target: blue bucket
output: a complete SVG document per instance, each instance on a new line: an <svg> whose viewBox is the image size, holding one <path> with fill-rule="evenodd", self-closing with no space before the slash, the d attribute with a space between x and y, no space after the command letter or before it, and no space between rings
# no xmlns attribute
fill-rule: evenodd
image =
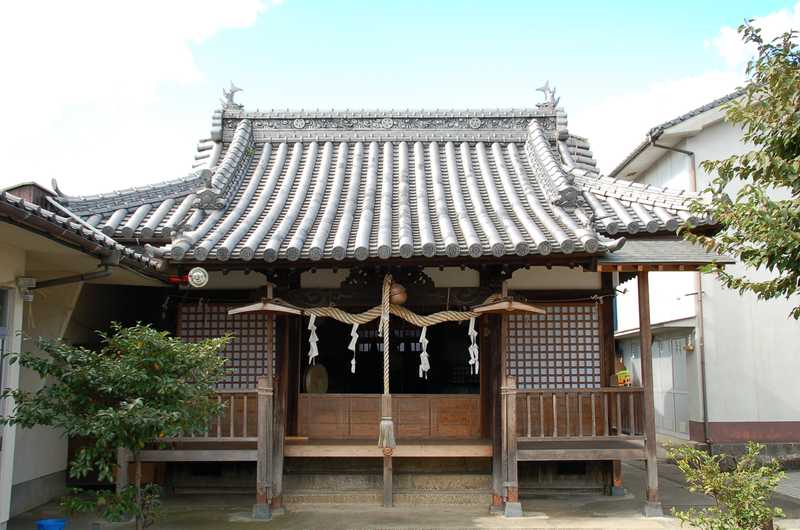
<svg viewBox="0 0 800 530"><path fill-rule="evenodd" d="M37 522L37 530L63 530L66 528L67 520L65 519L43 519L38 521Z"/></svg>

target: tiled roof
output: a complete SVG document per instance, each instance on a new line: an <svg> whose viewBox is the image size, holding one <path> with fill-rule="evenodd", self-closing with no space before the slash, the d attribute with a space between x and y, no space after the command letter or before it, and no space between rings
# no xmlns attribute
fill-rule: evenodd
<svg viewBox="0 0 800 530"><path fill-rule="evenodd" d="M598 258L598 264L645 264L652 263L667 264L671 263L690 264L703 264L715 261L721 264L731 264L736 262L731 258L708 251L703 247L682 239L660 238L637 238L628 240L622 249Z"/></svg>
<svg viewBox="0 0 800 530"><path fill-rule="evenodd" d="M144 254L119 243L101 232L85 225L77 219L60 215L33 203L26 201L7 191L0 191L0 220L5 218L17 224L31 228L59 239L78 244L91 253L102 255L118 253L122 261L140 268L156 271L162 266L162 260L148 256Z"/></svg>
<svg viewBox="0 0 800 530"><path fill-rule="evenodd" d="M582 253L601 254L614 250L622 243L608 237L628 234L674 232L680 222L690 217L685 203L689 194L600 177L587 140L569 133L564 112L541 104L533 109L454 111L262 111L227 110L214 113L210 138L200 142L191 176L160 184L89 197L60 197L60 202L111 237L151 242L150 253L173 260L266 260L354 260L446 256L515 256Z"/></svg>

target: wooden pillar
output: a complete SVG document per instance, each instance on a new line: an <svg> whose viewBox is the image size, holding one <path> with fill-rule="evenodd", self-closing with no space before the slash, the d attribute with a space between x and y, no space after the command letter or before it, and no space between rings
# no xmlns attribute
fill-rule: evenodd
<svg viewBox="0 0 800 530"><path fill-rule="evenodd" d="M508 404L503 393L507 382L507 367L508 315L501 315L499 348L500 358L500 386L498 389L500 394L501 442L501 460L503 492L503 497L507 499L508 469L508 431L507 426L508 410Z"/></svg>
<svg viewBox="0 0 800 530"><path fill-rule="evenodd" d="M506 440L507 453L506 460L507 469L506 474L506 479L507 503L515 503L519 502L519 497L517 449L517 416L516 405L517 397L516 393L517 387L515 377L507 377L506 382L502 389L502 393L505 404L505 425L504 432Z"/></svg>
<svg viewBox="0 0 800 530"><path fill-rule="evenodd" d="M491 412L490 417L491 427L493 484L492 510L501 512L503 507L505 472L503 466L502 440L503 436L502 429L502 407L500 391L502 384L501 355L499 346L501 318L496 315L482 317L490 319L491 346L490 359L487 370L483 370L490 372L490 384L487 390L490 394Z"/></svg>
<svg viewBox="0 0 800 530"><path fill-rule="evenodd" d="M256 503L253 509L253 518L267 520L271 518L272 480L273 422L273 370L272 366L274 354L273 350L274 324L273 318L267 318L267 352L265 376L258 378L257 384L258 406L257 466L257 488Z"/></svg>
<svg viewBox="0 0 800 530"><path fill-rule="evenodd" d="M509 318L508 314L504 313L501 315L500 346L501 416L502 450L502 467L504 476L505 500L505 508L504 512L507 517L513 517L522 516L522 510L519 502L517 472L516 412L516 379L508 375L507 363ZM502 287L502 296L508 295L505 281Z"/></svg>
<svg viewBox="0 0 800 530"><path fill-rule="evenodd" d="M648 271L638 271L638 288L641 372L643 389L643 404L647 478L645 516L658 516L663 515L658 492L657 444L656 436L652 363L652 334L650 318L649 287Z"/></svg>
<svg viewBox="0 0 800 530"><path fill-rule="evenodd" d="M391 507L393 504L393 467L392 469L393 463L391 453L385 454L388 449L384 451L383 462L383 507Z"/></svg>
<svg viewBox="0 0 800 530"><path fill-rule="evenodd" d="M602 379L601 386L616 386L616 356L613 301L614 289L612 273L604 271L601 275L602 294L611 296L601 298L599 306L600 328L602 341L601 346L601 374ZM622 469L620 460L613 460L611 464L611 481L609 488L610 496L622 496L625 492L622 479ZM610 428L612 424L617 429L617 434L621 434L621 419L617 410L614 419L606 418L606 428Z"/></svg>
<svg viewBox="0 0 800 530"><path fill-rule="evenodd" d="M284 443L286 431L288 396L289 365L288 360L288 344L285 338L289 335L284 332L284 339L281 345L281 353L277 360L277 365L279 373L276 383L278 392L275 403L275 430L273 440L273 475L272 506L273 510L282 507L282 488L284 453ZM288 328L288 317L283 317L284 329Z"/></svg>

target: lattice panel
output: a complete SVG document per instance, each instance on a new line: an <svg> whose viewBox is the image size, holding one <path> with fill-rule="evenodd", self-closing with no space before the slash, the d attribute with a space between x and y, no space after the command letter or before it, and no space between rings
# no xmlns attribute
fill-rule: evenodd
<svg viewBox="0 0 800 530"><path fill-rule="evenodd" d="M228 304L200 303L188 303L179 305L177 335L185 340L196 341L231 334L233 339L222 353L228 360L226 366L231 372L219 386L220 389L255 389L258 377L266 373L267 345L267 318L276 318L263 313L252 313L229 316L226 311L236 306ZM273 351L277 351L277 332L273 337ZM273 358L273 374L276 368L275 358Z"/></svg>
<svg viewBox="0 0 800 530"><path fill-rule="evenodd" d="M526 389L549 388L592 388L601 386L601 343L598 308L595 304L546 305L546 315L532 314L515 314L509 316L508 349L508 374L516 377L518 387Z"/></svg>

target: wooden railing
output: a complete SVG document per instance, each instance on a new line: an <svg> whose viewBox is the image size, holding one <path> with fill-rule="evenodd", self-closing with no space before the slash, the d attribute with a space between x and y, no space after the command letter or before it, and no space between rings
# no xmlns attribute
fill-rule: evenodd
<svg viewBox="0 0 800 530"><path fill-rule="evenodd" d="M204 433L184 436L171 439L171 441L182 442L256 442L258 438L258 426L259 410L258 395L255 389L244 389L240 390L217 390L217 401L224 406L222 413L212 420L208 428Z"/></svg>
<svg viewBox="0 0 800 530"><path fill-rule="evenodd" d="M543 441L635 438L639 439L643 438L644 429L643 406L643 389L639 387L608 387L610 388L532 390L516 389L516 436L519 441Z"/></svg>

